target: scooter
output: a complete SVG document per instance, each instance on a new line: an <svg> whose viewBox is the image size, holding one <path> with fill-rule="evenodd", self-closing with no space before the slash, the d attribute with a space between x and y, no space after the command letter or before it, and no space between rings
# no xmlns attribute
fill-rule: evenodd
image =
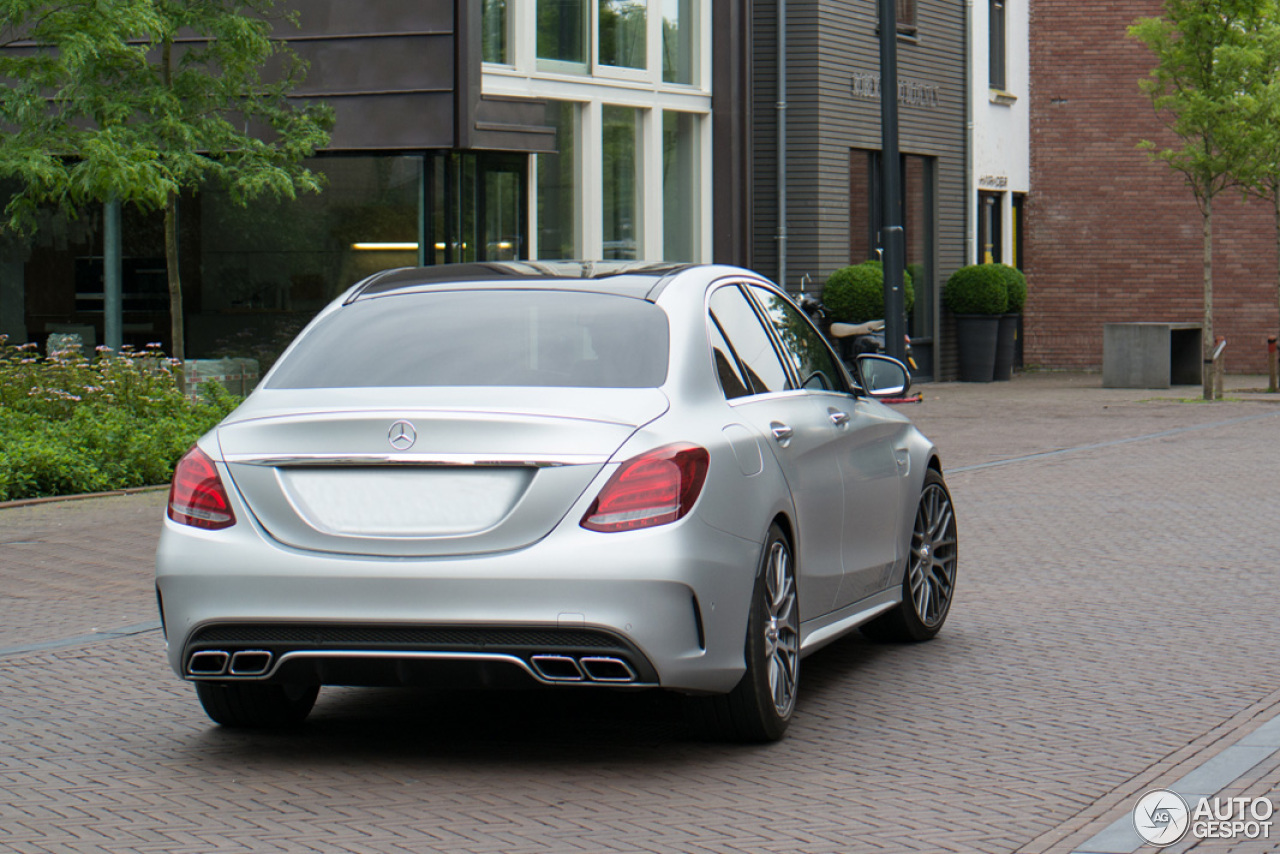
<svg viewBox="0 0 1280 854"><path fill-rule="evenodd" d="M864 353L885 353L884 320L873 320L858 324L838 322L828 322L825 307L819 300L802 292L798 300L800 307L837 348L843 358L852 359ZM913 371L919 369L913 359L910 336L904 336L905 349L904 354L906 362Z"/></svg>

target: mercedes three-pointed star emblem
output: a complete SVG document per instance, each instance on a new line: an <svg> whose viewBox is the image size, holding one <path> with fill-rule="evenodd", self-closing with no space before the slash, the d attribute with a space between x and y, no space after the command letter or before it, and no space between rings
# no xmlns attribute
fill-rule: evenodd
<svg viewBox="0 0 1280 854"><path fill-rule="evenodd" d="M414 425L406 420L399 420L392 424L388 433L388 440L392 447L399 451L405 451L411 448L416 442L416 431Z"/></svg>

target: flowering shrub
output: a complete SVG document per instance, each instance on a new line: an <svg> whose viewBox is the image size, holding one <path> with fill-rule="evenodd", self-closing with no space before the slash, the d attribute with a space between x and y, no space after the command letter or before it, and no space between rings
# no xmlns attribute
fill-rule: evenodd
<svg viewBox="0 0 1280 854"><path fill-rule="evenodd" d="M171 476L174 464L194 441L231 411L239 401L213 382L200 402L187 401L178 391L173 371L176 363L163 356L155 344L140 352L125 348L117 355L103 348L90 360L76 349L41 357L33 345L12 346L0 335L0 500L99 491L165 483Z"/></svg>

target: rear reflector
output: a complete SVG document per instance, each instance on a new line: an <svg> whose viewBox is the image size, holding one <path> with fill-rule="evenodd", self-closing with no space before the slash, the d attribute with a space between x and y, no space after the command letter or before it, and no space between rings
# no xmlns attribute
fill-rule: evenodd
<svg viewBox="0 0 1280 854"><path fill-rule="evenodd" d="M581 522L581 527L600 532L615 532L641 529L674 522L687 514L695 503L705 480L710 457L706 449L688 443L680 443L666 446L637 456L623 463L611 477L592 504Z"/></svg>
<svg viewBox="0 0 1280 854"><path fill-rule="evenodd" d="M193 446L179 462L175 470L170 492L168 511L169 518L176 522L204 529L220 529L232 526L236 521L227 494L212 460L198 447Z"/></svg>

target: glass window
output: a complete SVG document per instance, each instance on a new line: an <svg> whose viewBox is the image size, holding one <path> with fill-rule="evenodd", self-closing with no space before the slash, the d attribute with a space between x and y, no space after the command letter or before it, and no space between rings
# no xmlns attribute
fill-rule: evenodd
<svg viewBox="0 0 1280 854"><path fill-rule="evenodd" d="M713 324L719 328L744 369L753 394L782 391L792 388L787 373L760 319L743 294L735 285L718 289L711 297L710 307Z"/></svg>
<svg viewBox="0 0 1280 854"><path fill-rule="evenodd" d="M719 382L726 400L751 395L750 384L735 354L717 323L713 321L710 325L710 334L714 364Z"/></svg>
<svg viewBox="0 0 1280 854"><path fill-rule="evenodd" d="M603 259L635 259L637 255L637 235L640 218L639 196L637 192L638 147L637 143L640 129L640 111L634 108L606 105L602 109L603 127L602 137L603 253Z"/></svg>
<svg viewBox="0 0 1280 854"><path fill-rule="evenodd" d="M567 259L577 257L578 209L576 194L576 105L569 102L548 101L546 123L556 129L557 152L537 154L537 197L538 243L537 255L539 259Z"/></svg>
<svg viewBox="0 0 1280 854"><path fill-rule="evenodd" d="M557 291L477 291L398 294L362 299L331 314L302 338L269 381L268 388L430 387L435 386L529 386L599 388L650 388L662 385L667 374L669 331L665 312L645 300L611 295Z"/></svg>
<svg viewBox="0 0 1280 854"><path fill-rule="evenodd" d="M898 33L905 35L913 35L917 33L916 12L916 0L896 0L896 22Z"/></svg>
<svg viewBox="0 0 1280 854"><path fill-rule="evenodd" d="M482 59L486 62L506 64L510 62L508 52L507 0L483 0L482 11Z"/></svg>
<svg viewBox="0 0 1280 854"><path fill-rule="evenodd" d="M324 193L300 195L295 201L261 199L246 207L235 204L226 190L215 186L205 187L197 197L199 216L187 218L199 224L200 303L203 313L240 314L249 310L314 313L356 281L382 269L417 265L423 158L415 156L320 157L306 162L309 168L324 174L328 182Z"/></svg>
<svg viewBox="0 0 1280 854"><path fill-rule="evenodd" d="M598 57L599 65L642 69L647 67L647 0L599 0L598 11L598 32L599 36Z"/></svg>
<svg viewBox="0 0 1280 854"><path fill-rule="evenodd" d="M587 61L587 0L537 0L537 55L539 59L573 64L585 68Z"/></svg>
<svg viewBox="0 0 1280 854"><path fill-rule="evenodd" d="M664 0L662 29L663 47L663 82L690 84L694 82L693 65L694 43L694 17L696 6L695 0Z"/></svg>
<svg viewBox="0 0 1280 854"><path fill-rule="evenodd" d="M822 336L789 299L765 288L751 285L751 290L764 309L782 343L786 354L805 388L814 390L848 391L841 370Z"/></svg>
<svg viewBox="0 0 1280 854"><path fill-rule="evenodd" d="M690 114L667 111L663 113L663 200L664 260L695 261L700 208L698 202L698 154L696 142L697 116Z"/></svg>
<svg viewBox="0 0 1280 854"><path fill-rule="evenodd" d="M1006 86L1006 48L1005 25L1005 0L989 0L989 87L993 89L1004 90Z"/></svg>

